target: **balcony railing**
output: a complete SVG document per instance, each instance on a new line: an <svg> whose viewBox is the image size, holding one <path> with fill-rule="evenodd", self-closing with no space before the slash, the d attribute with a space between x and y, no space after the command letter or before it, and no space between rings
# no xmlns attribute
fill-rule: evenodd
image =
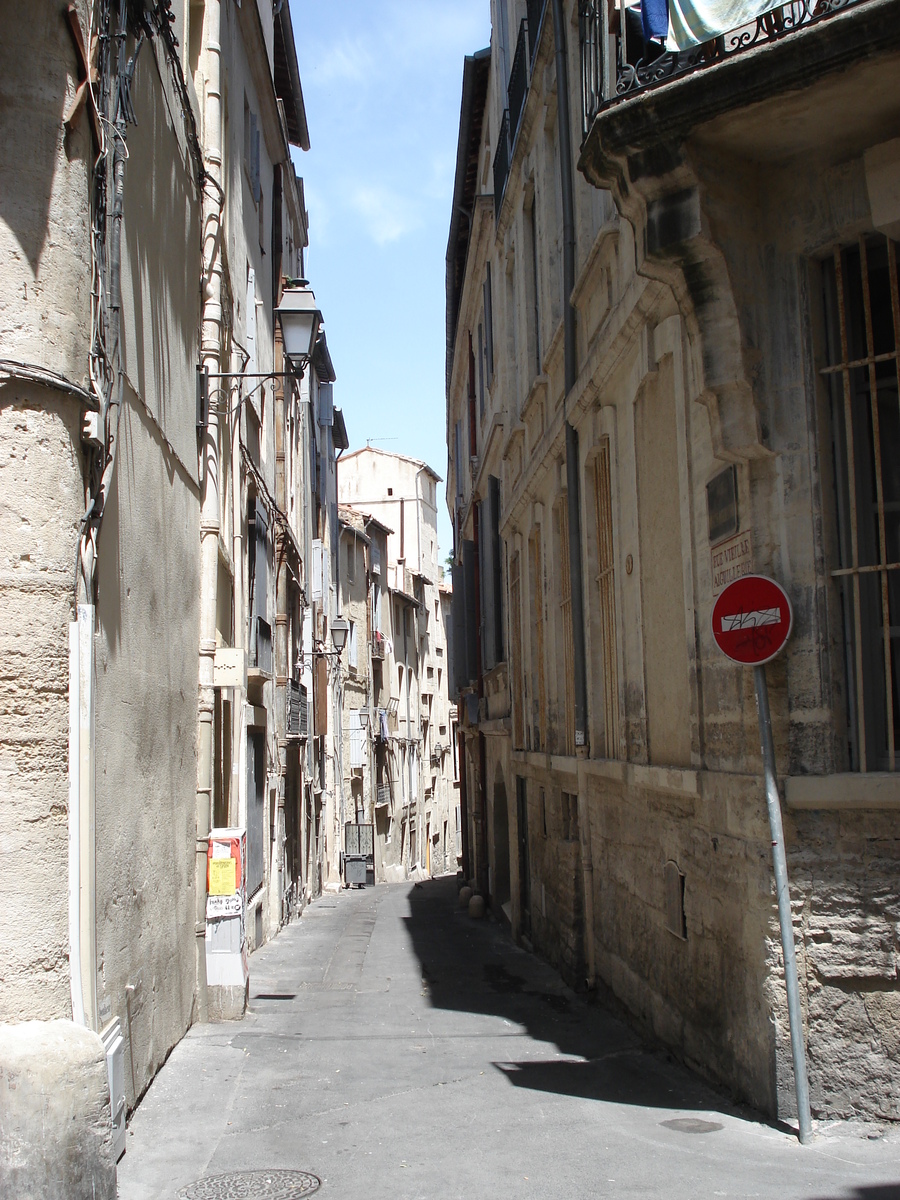
<svg viewBox="0 0 900 1200"><path fill-rule="evenodd" d="M251 630L249 661L249 666L268 676L273 676L272 638L271 626L262 617L254 617Z"/></svg>
<svg viewBox="0 0 900 1200"><path fill-rule="evenodd" d="M514 145L528 88L528 59L526 23L523 19L520 26L507 89L510 137L510 145Z"/></svg>
<svg viewBox="0 0 900 1200"><path fill-rule="evenodd" d="M530 58L532 63L535 55L544 13L546 6L546 0L527 0L526 15Z"/></svg>
<svg viewBox="0 0 900 1200"><path fill-rule="evenodd" d="M616 73L614 90L603 78L603 16L606 5L600 0L582 0L580 7L580 29L584 132L586 136L595 117L604 109L637 93L723 61L759 45L780 40L796 30L824 20L862 0L797 0L762 14L753 21L702 44L680 52L670 52L656 46L646 46L642 38L639 6L618 10L620 25L617 35L608 35L613 43Z"/></svg>
<svg viewBox="0 0 900 1200"><path fill-rule="evenodd" d="M509 112L505 110L501 122L493 164L495 215L499 215L500 209L505 191L506 183L509 171L510 159Z"/></svg>
<svg viewBox="0 0 900 1200"><path fill-rule="evenodd" d="M292 679L288 679L287 692L287 736L291 738L305 739L308 735L308 706L307 687Z"/></svg>

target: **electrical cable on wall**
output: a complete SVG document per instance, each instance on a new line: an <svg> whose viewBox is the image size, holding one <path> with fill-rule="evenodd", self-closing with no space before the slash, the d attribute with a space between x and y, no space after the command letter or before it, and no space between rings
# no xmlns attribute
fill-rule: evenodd
<svg viewBox="0 0 900 1200"><path fill-rule="evenodd" d="M224 204L224 190L206 171L196 124L172 26L175 18L169 0L158 0L152 8L129 0L95 0L90 9L90 55L96 58L96 73L87 80L98 121L99 144L91 175L91 341L89 371L92 405L100 412L101 445L85 444L87 505L80 523L73 594L76 606L80 594L92 603L95 591L97 546L100 528L115 469L124 396L121 326L121 257L125 170L128 158L127 126L138 124L132 94L137 58L146 39L156 37L162 43L182 112L188 148L195 170L197 188L202 192L212 185L218 193L220 209ZM128 38L133 38L133 50L128 54Z"/></svg>

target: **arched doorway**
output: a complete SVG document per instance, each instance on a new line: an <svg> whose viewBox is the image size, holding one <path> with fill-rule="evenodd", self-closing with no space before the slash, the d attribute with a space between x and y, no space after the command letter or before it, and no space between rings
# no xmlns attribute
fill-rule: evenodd
<svg viewBox="0 0 900 1200"><path fill-rule="evenodd" d="M511 897L510 883L509 830L509 819L506 789L502 774L498 766L493 789L492 819L493 831L493 874L492 905L497 913L506 905L506 916L510 916L509 902Z"/></svg>

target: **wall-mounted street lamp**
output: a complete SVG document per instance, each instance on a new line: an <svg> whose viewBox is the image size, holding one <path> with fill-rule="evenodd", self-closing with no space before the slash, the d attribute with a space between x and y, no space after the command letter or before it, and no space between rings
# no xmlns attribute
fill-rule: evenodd
<svg viewBox="0 0 900 1200"><path fill-rule="evenodd" d="M339 662L343 650L346 644L349 632L349 624L346 619L339 615L334 618L330 625L333 650L326 650L324 641L317 642L313 651L303 656L314 660L323 659L332 659Z"/></svg>
<svg viewBox="0 0 900 1200"><path fill-rule="evenodd" d="M284 353L300 376L312 358L322 319L321 312L317 309L314 293L305 280L299 280L296 286L285 287L280 305L274 310L281 324Z"/></svg>
<svg viewBox="0 0 900 1200"><path fill-rule="evenodd" d="M331 635L333 644L338 657L346 644L349 631L349 625L346 619L339 614L331 623Z"/></svg>

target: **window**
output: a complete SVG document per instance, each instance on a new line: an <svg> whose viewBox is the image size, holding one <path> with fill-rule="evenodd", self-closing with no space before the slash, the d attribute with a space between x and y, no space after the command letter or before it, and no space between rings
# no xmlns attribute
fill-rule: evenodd
<svg viewBox="0 0 900 1200"><path fill-rule="evenodd" d="M900 421L898 382L900 375L900 295L898 291L897 244L879 235L861 238L855 246L835 249L831 260L825 263L825 299L828 328L828 363L823 373L830 387L840 564L831 571L840 594L845 653L847 732L851 768L861 771L896 771L900 731Z"/></svg>
<svg viewBox="0 0 900 1200"><path fill-rule="evenodd" d="M487 385L490 389L493 382L494 368L494 357L492 307L491 274L491 267L489 262L486 266L486 274L483 286L484 319L485 337L485 360Z"/></svg>
<svg viewBox="0 0 900 1200"><path fill-rule="evenodd" d="M532 749L539 750L545 747L546 709L546 694L544 666L543 576L540 529L538 525L530 539L529 548L531 584L532 632L532 669L531 676L535 681L535 691L532 697Z"/></svg>
<svg viewBox="0 0 900 1200"><path fill-rule="evenodd" d="M577 841L579 836L578 819L578 799L577 794L563 792L561 797L562 803L562 838L567 841Z"/></svg>
<svg viewBox="0 0 900 1200"><path fill-rule="evenodd" d="M261 196L260 167L260 135L257 116L250 108L248 99L245 93L244 102L244 165L255 204L259 204Z"/></svg>
<svg viewBox="0 0 900 1200"><path fill-rule="evenodd" d="M349 758L351 770L362 768L365 764L365 725L361 722L358 710L349 710Z"/></svg>
<svg viewBox="0 0 900 1200"><path fill-rule="evenodd" d="M603 745L602 754L609 758L618 758L618 693L614 563L609 439L604 437L594 464L594 489L597 562L597 615L599 620L602 661L603 704L602 727Z"/></svg>
<svg viewBox="0 0 900 1200"><path fill-rule="evenodd" d="M510 662L513 716L513 735L514 749L525 749L525 707L526 703L522 657L521 612L520 556L515 552L510 561L510 597L511 645Z"/></svg>
<svg viewBox="0 0 900 1200"><path fill-rule="evenodd" d="M538 276L538 249L536 215L536 196L532 193L531 202L527 204L525 213L527 280L527 291L529 314L529 338L534 374L539 375L541 371L540 318Z"/></svg>
<svg viewBox="0 0 900 1200"><path fill-rule="evenodd" d="M478 390L479 412L480 417L483 418L485 409L485 364L484 341L483 325L479 323L477 332L478 346Z"/></svg>
<svg viewBox="0 0 900 1200"><path fill-rule="evenodd" d="M560 562L560 616L563 647L563 688L565 707L565 723L563 747L565 753L572 756L575 752L574 640L573 638L569 532L567 500L565 494L557 506L556 513Z"/></svg>
<svg viewBox="0 0 900 1200"><path fill-rule="evenodd" d="M358 668L358 650L357 629L356 622L350 620L348 635L348 661L350 669L354 671Z"/></svg>

